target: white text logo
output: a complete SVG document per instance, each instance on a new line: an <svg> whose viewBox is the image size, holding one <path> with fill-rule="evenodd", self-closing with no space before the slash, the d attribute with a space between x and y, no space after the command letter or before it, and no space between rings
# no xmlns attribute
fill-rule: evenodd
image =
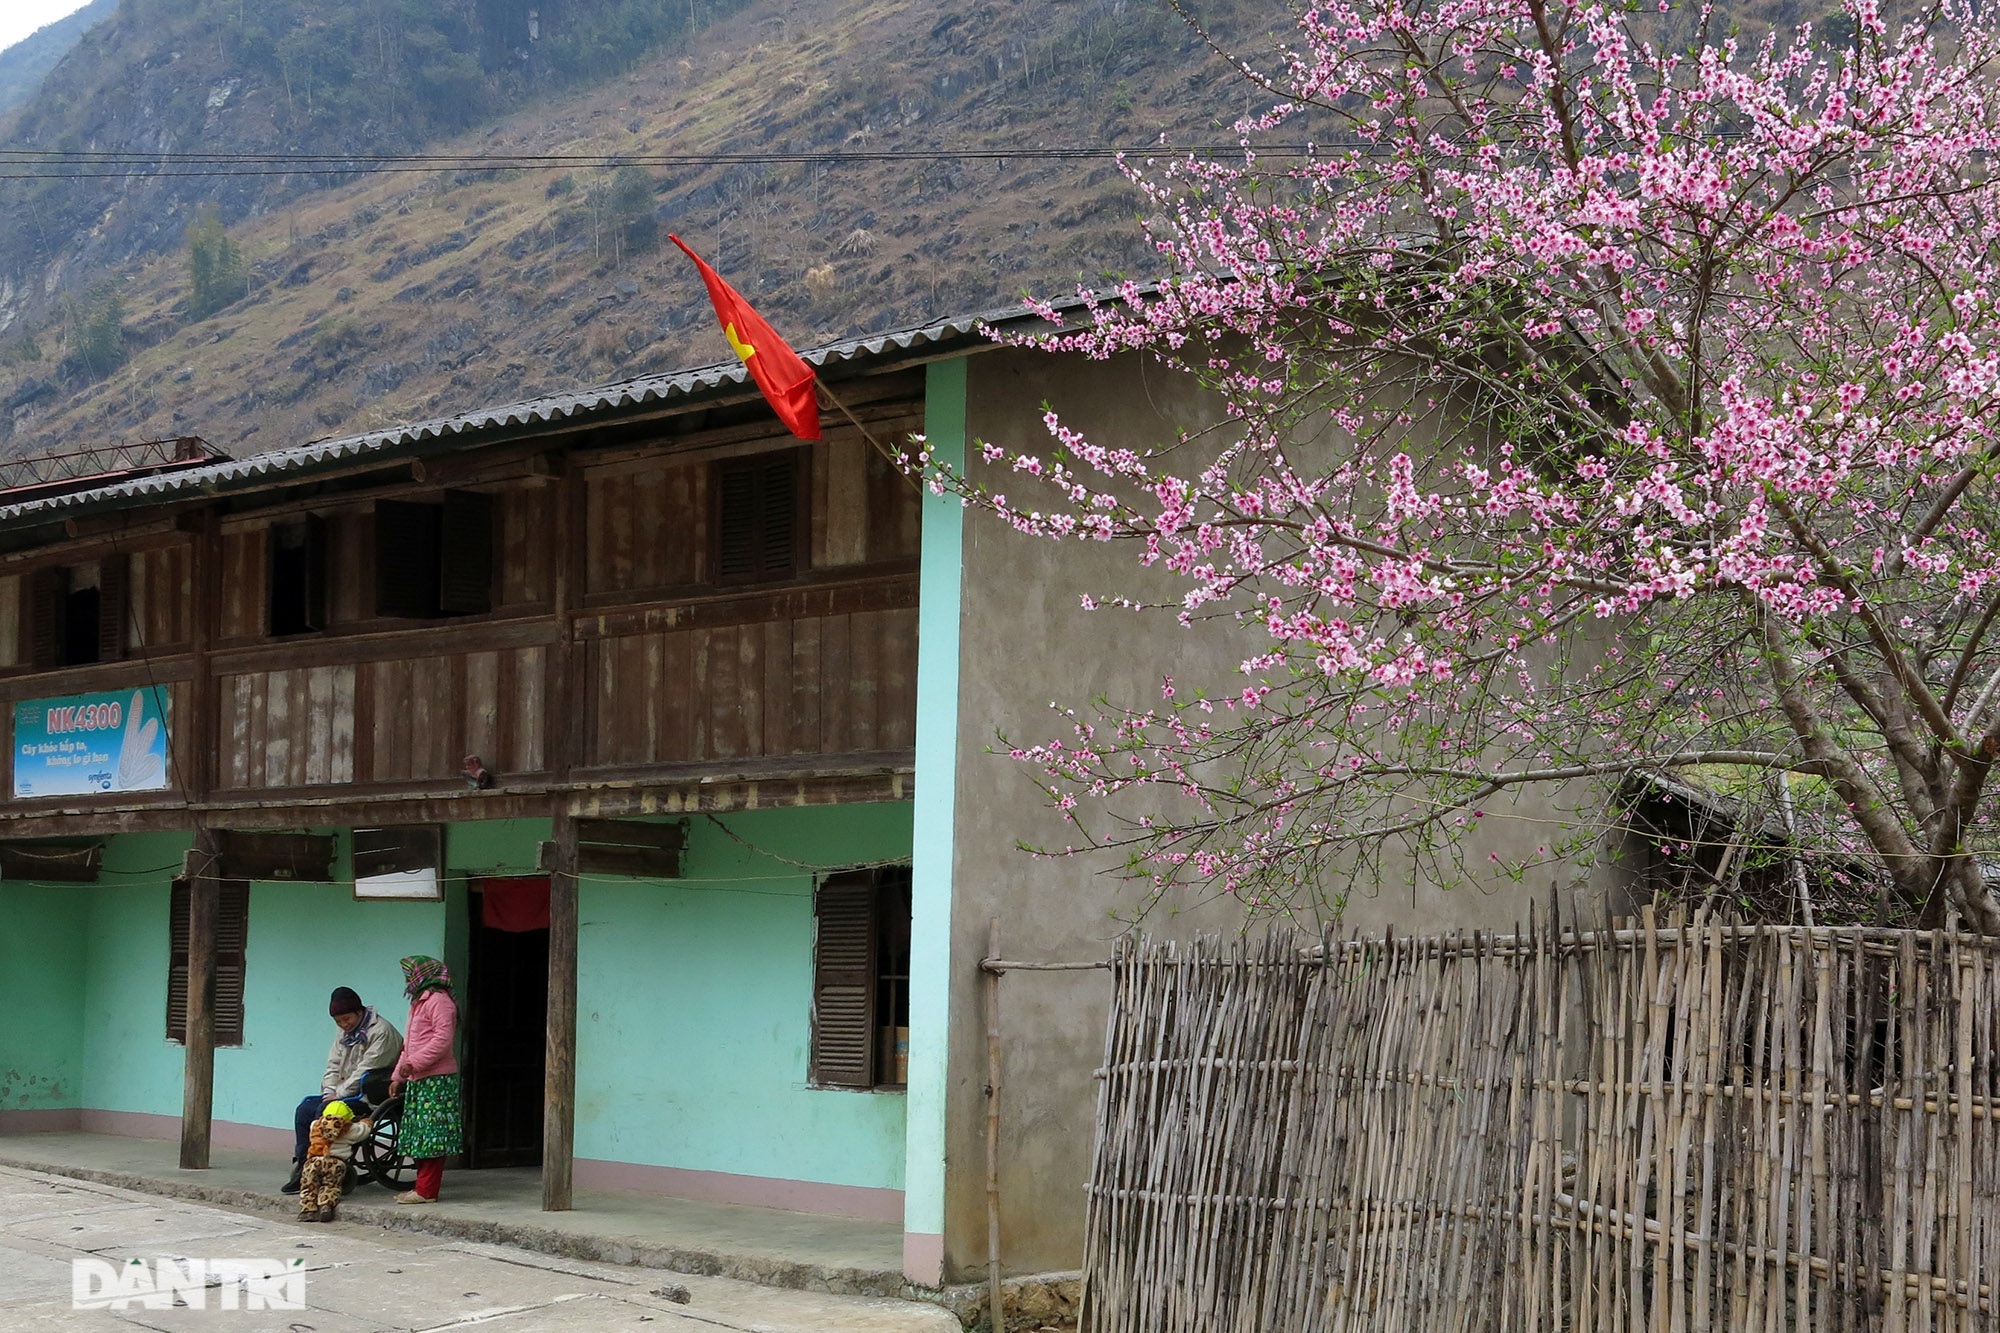
<svg viewBox="0 0 2000 1333"><path fill-rule="evenodd" d="M305 1309L305 1260L216 1260L163 1258L151 1265L136 1257L121 1265L95 1257L72 1260L72 1308L124 1310L136 1307L157 1311L181 1306L194 1309L209 1309L210 1290L214 1289L216 1309L253 1311Z"/></svg>

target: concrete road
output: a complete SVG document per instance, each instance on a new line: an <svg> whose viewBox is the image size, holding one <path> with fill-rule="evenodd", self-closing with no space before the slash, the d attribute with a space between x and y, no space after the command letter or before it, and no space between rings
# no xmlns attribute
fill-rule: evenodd
<svg viewBox="0 0 2000 1333"><path fill-rule="evenodd" d="M151 1329L166 1333L376 1333L480 1327L482 1333L581 1333L585 1330L627 1330L634 1333L954 1333L958 1322L941 1309L900 1300L835 1296L559 1258L506 1247L440 1239L354 1223L300 1224L25 1171L0 1167L0 1332ZM174 1295L107 1308L104 1297L154 1288L161 1273L186 1275L197 1259L215 1280L231 1260L264 1265L278 1277L248 1287L220 1280ZM302 1294L304 1308L245 1309L258 1294L281 1303ZM95 1308L75 1307L79 1261L86 1295L98 1297Z"/></svg>

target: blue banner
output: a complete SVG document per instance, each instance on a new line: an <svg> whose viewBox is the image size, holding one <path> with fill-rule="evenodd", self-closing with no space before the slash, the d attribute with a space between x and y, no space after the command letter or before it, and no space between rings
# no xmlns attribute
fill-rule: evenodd
<svg viewBox="0 0 2000 1333"><path fill-rule="evenodd" d="M17 798L151 791L168 788L168 692L164 686L147 686L140 689L16 702L14 720L13 794Z"/></svg>

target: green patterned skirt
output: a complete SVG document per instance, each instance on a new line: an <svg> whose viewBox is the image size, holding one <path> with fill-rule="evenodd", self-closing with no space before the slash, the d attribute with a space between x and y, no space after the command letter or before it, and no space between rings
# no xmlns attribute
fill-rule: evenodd
<svg viewBox="0 0 2000 1333"><path fill-rule="evenodd" d="M401 1153L418 1160L455 1155L462 1149L459 1073L450 1073L413 1080L405 1088L397 1146Z"/></svg>

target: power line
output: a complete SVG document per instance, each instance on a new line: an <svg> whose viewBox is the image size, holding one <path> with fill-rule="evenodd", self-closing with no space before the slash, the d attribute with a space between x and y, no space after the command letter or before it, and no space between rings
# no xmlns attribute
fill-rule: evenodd
<svg viewBox="0 0 2000 1333"><path fill-rule="evenodd" d="M354 175L593 168L799 165L832 166L906 162L1109 161L1121 156L1219 157L1241 155L1243 144L1154 145L907 149L763 150L754 152L377 154L136 152L119 150L41 149L0 149L0 180L169 178L309 174ZM1317 155L1315 144L1256 145L1259 157L1303 158Z"/></svg>

